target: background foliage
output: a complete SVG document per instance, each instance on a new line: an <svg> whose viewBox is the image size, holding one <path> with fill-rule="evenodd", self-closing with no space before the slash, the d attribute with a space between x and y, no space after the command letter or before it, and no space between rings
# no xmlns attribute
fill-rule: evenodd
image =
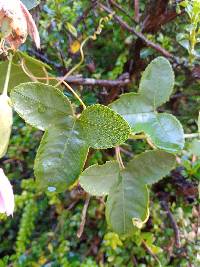
<svg viewBox="0 0 200 267"><path fill-rule="evenodd" d="M88 214L83 234L79 240L77 234L81 220L81 213L86 196L82 189L78 187L71 191L57 195L48 193L44 194L37 191L35 187L33 171L33 161L42 133L23 123L15 113L15 119L11 142L7 155L0 162L0 166L4 166L14 187L16 195L16 210L13 218L7 218L1 214L0 239L0 266L17 266L21 267L37 266L65 266L80 267L101 266L137 266L142 267L149 266L199 266L199 239L198 235L199 213L198 185L200 177L200 167L199 150L193 145L191 140L187 140L184 150L177 157L179 163L175 171L162 181L152 186L150 209L152 214L145 227L141 230L137 230L131 238L122 240L106 226L103 198L92 198L88 210ZM176 77L174 90L170 101L160 107L158 111L174 114L183 123L185 133L197 132L197 122L200 100L199 88L200 68L198 64L199 57L198 36L199 22L195 20L195 14L200 11L190 9L188 1L182 1L180 5L175 1L146 1L139 1L140 20L138 24L137 12L134 12L134 1L116 1L124 10L120 10L111 0L101 2L111 2L111 6L124 21L147 36L149 40L161 46L175 56L171 60ZM77 72L88 78L117 80L123 73L131 81L125 86L114 87L79 85L74 88L87 105L99 103L107 105L117 98L123 92L136 92L142 72L150 61L159 55L159 51L145 45L134 35L122 29L114 19L106 23L101 35L94 41L90 40L84 48L85 62ZM48 0L42 2L33 12L39 28L42 42L42 50L37 52L29 41L22 47L22 51L26 52L48 64L52 67L52 73L60 76L73 67L80 59L79 50L81 42L88 36L94 33L98 26L100 18L107 15L102 8L98 8L95 1L84 1ZM122 146L123 157L125 161L149 148L149 144L141 140L133 140ZM102 164L114 158L114 151L110 149L101 151L95 151L91 149L86 166L93 164ZM69 91L64 91L76 107L80 105ZM40 75L36 66L36 76ZM196 24L194 28L194 19Z"/></svg>

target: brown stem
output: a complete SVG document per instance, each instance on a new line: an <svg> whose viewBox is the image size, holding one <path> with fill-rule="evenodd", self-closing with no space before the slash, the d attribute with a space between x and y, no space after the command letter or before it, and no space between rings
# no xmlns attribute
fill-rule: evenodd
<svg viewBox="0 0 200 267"><path fill-rule="evenodd" d="M84 229L86 221L86 217L88 206L90 201L90 197L91 196L87 195L87 198L86 198L84 206L82 212L81 221L80 226L77 232L77 237L80 238L82 236Z"/></svg>
<svg viewBox="0 0 200 267"><path fill-rule="evenodd" d="M125 75L127 76L123 78L125 79L109 80L104 80L89 78L85 78L73 76L69 76L66 80L67 83L76 85L99 86L110 88L113 87L122 87L128 85L130 82L129 75Z"/></svg>
<svg viewBox="0 0 200 267"><path fill-rule="evenodd" d="M134 0L134 4L135 16L135 21L138 22L139 22L139 16L140 18L139 9L139 0Z"/></svg>
<svg viewBox="0 0 200 267"><path fill-rule="evenodd" d="M161 203L161 205L166 212L167 216L168 217L172 227L174 231L175 239L175 243L177 248L180 248L181 247L180 238L180 234L178 226L171 212L170 211L168 203L164 200L162 200Z"/></svg>
<svg viewBox="0 0 200 267"><path fill-rule="evenodd" d="M123 21L121 17L114 14L113 17L114 20L124 29L135 35L140 39L148 46L152 48L164 56L168 58L174 58L174 56L162 47L160 45L156 44L153 42L147 39L142 33L135 30L136 29L130 26L124 21ZM99 2L99 7L105 11L110 14L113 14L113 10L100 3Z"/></svg>
<svg viewBox="0 0 200 267"><path fill-rule="evenodd" d="M128 13L125 9L113 0L109 0L110 4L114 7L116 8L123 13L132 20L134 21L134 20Z"/></svg>
<svg viewBox="0 0 200 267"><path fill-rule="evenodd" d="M159 260L157 256L153 253L144 240L143 239L142 244L143 246L150 255L156 260L160 267L161 267L160 261Z"/></svg>

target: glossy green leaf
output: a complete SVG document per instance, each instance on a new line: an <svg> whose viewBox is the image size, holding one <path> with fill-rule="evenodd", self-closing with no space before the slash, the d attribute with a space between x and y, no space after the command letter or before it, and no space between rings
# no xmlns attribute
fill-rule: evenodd
<svg viewBox="0 0 200 267"><path fill-rule="evenodd" d="M110 106L113 110L117 112L128 122L131 127L133 132L138 132L137 127L137 125L141 125L147 121L148 121L152 114L154 113L151 105L146 98L139 94L133 93L128 93L126 94L122 94L119 99L113 102Z"/></svg>
<svg viewBox="0 0 200 267"><path fill-rule="evenodd" d="M70 103L67 97L64 96L59 90L52 86L41 83L24 83L14 88L11 93L11 98L14 108L21 117L28 123L42 130L46 129L51 125L57 124L64 117L68 115L73 115L73 111Z"/></svg>
<svg viewBox="0 0 200 267"><path fill-rule="evenodd" d="M168 60L163 57L158 57L152 61L147 67L144 72L142 76L139 89L139 93L145 97L154 108L154 110L162 104L168 101L173 89L174 83L174 74L171 66Z"/></svg>
<svg viewBox="0 0 200 267"><path fill-rule="evenodd" d="M108 195L110 190L117 181L118 176L119 172L119 166L118 162L114 161L109 161L111 162L107 162L103 165L93 165L86 169L81 175L79 179L80 179L80 183L84 190L90 194L90 195L99 196L103 196Z"/></svg>
<svg viewBox="0 0 200 267"><path fill-rule="evenodd" d="M163 177L169 174L169 173L175 166L176 159L174 155L161 150L151 150L140 154L130 161L127 166L126 169L129 173L133 173L134 177L136 177L143 183L148 184L152 184L157 182Z"/></svg>
<svg viewBox="0 0 200 267"><path fill-rule="evenodd" d="M30 78L25 74L20 66L16 64L12 64L11 74L9 84L9 91L13 88L21 83L25 82L29 82L30 80ZM4 62L1 62L0 65L0 74L1 72L0 81L0 93L2 92L3 86L5 81L6 73L8 66L8 61Z"/></svg>
<svg viewBox="0 0 200 267"><path fill-rule="evenodd" d="M21 0L22 3L23 1L23 4L28 8L26 9L30 9L29 10L37 6L40 2L40 0Z"/></svg>
<svg viewBox="0 0 200 267"><path fill-rule="evenodd" d="M82 126L85 137L89 146L96 149L101 149L110 148L119 145L123 143L127 140L130 133L130 128L127 122L118 114L107 107L102 105L96 104L98 105L93 105L89 107L83 111L80 117L80 122Z"/></svg>
<svg viewBox="0 0 200 267"><path fill-rule="evenodd" d="M184 145L184 134L182 126L180 123L173 115L164 113L147 113L149 114L144 117L143 115L143 121L135 124L135 128L137 132L145 132L150 138L154 145L159 148L167 151L171 153L175 153L180 150L183 149Z"/></svg>
<svg viewBox="0 0 200 267"><path fill-rule="evenodd" d="M147 220L148 216L149 195L148 194L147 186L138 179L134 179L134 175L126 171L122 171L119 178L121 178L121 182L113 187L108 197L106 204L106 216L108 225L117 233L121 235L124 234L129 234L134 230L133 225L134 226L133 222L136 222L135 226L139 226L139 229L143 223Z"/></svg>
<svg viewBox="0 0 200 267"><path fill-rule="evenodd" d="M77 180L83 168L88 152L88 147L81 135L79 126L79 122L73 118L68 116L63 123L56 127L52 126L49 130L46 131L43 137L36 156L34 169L37 183L39 188L43 190L47 189L50 191L63 192Z"/></svg>
<svg viewBox="0 0 200 267"><path fill-rule="evenodd" d="M165 58L159 57L151 62L143 74L138 94L132 93L121 95L119 99L114 102L110 105L111 108L122 116L130 125L133 133L144 132L151 140L155 146L168 152L175 153L181 150L184 146L184 135L182 126L174 116L164 113L157 113L156 108L168 100L173 88L174 80L173 72L169 62Z"/></svg>
<svg viewBox="0 0 200 267"><path fill-rule="evenodd" d="M110 191L107 201L106 206L106 216L108 223L113 230L119 234L128 234L132 232L134 226L141 228L148 218L149 214L149 208L148 191L147 184L151 184L156 182L165 176L174 168L175 162L175 156L164 151L154 150L143 153L136 157L128 163L127 167L119 172L117 178L119 182L114 185Z"/></svg>
<svg viewBox="0 0 200 267"><path fill-rule="evenodd" d="M183 129L180 123L173 115L164 113L158 113L152 109L148 102L146 98L141 95L133 93L121 95L120 99L112 103L111 106L114 110L123 116L125 120L129 123L134 133L145 132L152 141L154 145L161 149L165 150L172 153L175 153L180 150L184 147L184 134Z"/></svg>
<svg viewBox="0 0 200 267"><path fill-rule="evenodd" d="M24 60L24 62L27 67L31 72L31 68L34 66L36 66L41 69L44 67L45 68L48 70L51 70L51 67L42 61L39 60L31 56L30 56L26 53L19 50L15 52L13 61L14 63L18 63L21 61L19 60ZM44 75L44 72L43 73Z"/></svg>
<svg viewBox="0 0 200 267"><path fill-rule="evenodd" d="M67 28L72 35L76 38L77 38L78 34L76 29L71 23L67 22L66 25Z"/></svg>

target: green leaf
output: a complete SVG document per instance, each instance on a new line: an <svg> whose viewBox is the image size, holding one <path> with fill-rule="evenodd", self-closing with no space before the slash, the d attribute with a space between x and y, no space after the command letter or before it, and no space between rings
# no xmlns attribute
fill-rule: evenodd
<svg viewBox="0 0 200 267"><path fill-rule="evenodd" d="M46 77L46 72L45 74L44 69L51 70L51 68L46 64L32 57L31 57L24 53L20 51L19 51L15 53L11 70L11 74L9 82L9 91L13 88L21 83L29 82L32 81L30 77L24 72L20 64L20 63L23 59L23 61L27 69L33 76L38 77ZM1 94L4 84L8 65L8 61L4 61L6 62L0 62L0 74L1 72L0 81L0 92ZM49 80L51 85L55 85L57 81L53 80ZM44 83L46 83L46 80L44 80Z"/></svg>
<svg viewBox="0 0 200 267"><path fill-rule="evenodd" d="M140 122L135 124L135 128L137 132L145 132L150 138L154 145L159 148L169 152L171 153L175 153L183 149L184 145L184 134L182 126L180 123L173 115L164 113L148 113L148 115L142 117L143 119L142 124L140 120Z"/></svg>
<svg viewBox="0 0 200 267"><path fill-rule="evenodd" d="M63 192L77 180L83 168L88 152L88 147L81 135L80 125L78 121L71 117L67 117L65 120L65 123L61 123L59 126L53 127L45 132L41 142L36 156L34 169L35 171L36 181L39 188L44 190L47 189L50 191Z"/></svg>
<svg viewBox="0 0 200 267"><path fill-rule="evenodd" d="M119 165L118 163L114 161L109 161L111 162L107 162L103 165L93 165L86 169L81 175L79 179L80 179L80 183L84 190L90 194L96 196L103 196L108 195L110 190L117 181L118 176L119 172Z"/></svg>
<svg viewBox="0 0 200 267"><path fill-rule="evenodd" d="M140 154L130 161L127 166L126 169L129 173L133 173L134 177L136 177L143 183L148 184L152 184L157 182L163 177L169 174L169 173L175 166L176 159L174 155L161 150L152 150Z"/></svg>
<svg viewBox="0 0 200 267"><path fill-rule="evenodd" d="M14 108L21 117L28 123L42 130L44 130L50 127L50 125L54 125L60 122L65 116L69 115L73 115L73 111L70 103L67 97L64 96L59 90L52 86L41 83L24 83L14 88L11 93L11 98Z"/></svg>
<svg viewBox="0 0 200 267"><path fill-rule="evenodd" d="M153 150L141 154L130 161L125 169L120 171L116 178L119 182L114 185L110 191L108 197L106 205L106 215L107 221L110 226L113 230L119 234L130 234L133 230L135 226L141 228L148 218L149 214L149 200L147 184L151 184L156 182L165 176L174 168L175 162L175 156L164 151L157 150Z"/></svg>
<svg viewBox="0 0 200 267"><path fill-rule="evenodd" d="M77 30L76 29L71 23L67 22L66 25L67 28L72 35L76 38L77 38L78 34L77 35Z"/></svg>
<svg viewBox="0 0 200 267"><path fill-rule="evenodd" d="M51 70L51 67L45 63L35 58L30 56L24 52L20 51L16 51L14 57L13 62L17 63L18 61L18 64L20 60L24 60L24 62L28 69L30 69L30 72L33 67L34 66L38 66L36 67L42 69L43 67L49 70ZM43 74L44 76L44 72L43 70Z"/></svg>
<svg viewBox="0 0 200 267"><path fill-rule="evenodd" d="M198 132L200 136L200 113L199 111L198 122L197 121L198 128Z"/></svg>
<svg viewBox="0 0 200 267"><path fill-rule="evenodd" d="M164 113L161 114L156 112L155 108L167 101L172 91L174 80L173 72L169 62L165 58L159 57L151 62L143 74L138 94L132 93L121 95L119 99L114 102L110 105L111 108L122 116L130 125L133 133L144 132L151 140L155 146L168 152L175 153L181 150L184 146L184 134L182 126L174 116Z"/></svg>
<svg viewBox="0 0 200 267"><path fill-rule="evenodd" d="M130 234L134 230L133 226L133 222L137 222L135 226L141 226L148 218L148 213L149 197L146 184L142 184L140 180L135 178L132 174L124 170L121 173L121 182L113 187L108 197L106 204L106 216L108 225L117 233L121 235Z"/></svg>
<svg viewBox="0 0 200 267"><path fill-rule="evenodd" d="M29 10L37 6L40 2L40 0L21 0L21 2L28 8L26 9L30 9Z"/></svg>
<svg viewBox="0 0 200 267"><path fill-rule="evenodd" d="M128 93L126 94L122 94L119 99L113 102L110 106L113 110L120 114L129 124L131 127L133 132L138 132L141 130L137 130L137 125L141 125L150 119L148 118L151 117L153 112L153 109L151 105L146 98L139 94L133 93Z"/></svg>
<svg viewBox="0 0 200 267"><path fill-rule="evenodd" d="M132 129L133 133L145 132L152 141L155 146L159 148L167 151L172 153L176 153L184 147L184 134L182 126L178 120L172 115L164 113L158 113L152 109L148 102L148 100L141 95L133 93L129 93L121 96L120 99L114 102L110 105L115 111L122 115L124 119L128 122Z"/></svg>
<svg viewBox="0 0 200 267"><path fill-rule="evenodd" d="M147 66L142 76L141 83L140 81L139 93L145 97L149 102L153 106L154 110L162 104L169 100L169 98L172 92L174 84L174 74L171 66L168 60L163 57L159 57L155 59Z"/></svg>
<svg viewBox="0 0 200 267"><path fill-rule="evenodd" d="M123 143L127 140L130 133L130 128L128 124L121 116L105 106L97 104L98 105L93 105L89 107L83 111L80 117L80 121L84 132L85 137L89 146L96 149L102 149L114 147Z"/></svg>
<svg viewBox="0 0 200 267"><path fill-rule="evenodd" d="M21 83L30 81L30 78L23 72L21 67L20 66L16 64L12 64L11 74L9 82L9 90L18 85ZM0 93L2 92L4 83L5 81L6 74L8 66L8 61L4 62L1 62L0 65L0 74L1 72L0 81Z"/></svg>

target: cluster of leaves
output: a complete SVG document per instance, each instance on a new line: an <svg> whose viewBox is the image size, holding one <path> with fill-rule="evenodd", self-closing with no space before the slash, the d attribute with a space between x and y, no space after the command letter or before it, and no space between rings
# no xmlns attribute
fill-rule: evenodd
<svg viewBox="0 0 200 267"><path fill-rule="evenodd" d="M179 122L171 115L157 113L155 109L168 99L172 91L174 79L173 72L169 63L166 59L160 57L153 61L147 68L143 74L138 94L122 95L120 99L109 106L118 112L118 114L107 107L98 104L88 107L77 117L70 102L66 96L55 87L41 83L28 83L20 84L11 91L11 98L14 108L27 123L45 132L36 156L34 169L37 183L39 188L51 191L62 192L72 185L80 175L87 157L89 148L98 149L104 149L114 147L124 143L130 136L130 125L133 133L144 132L157 148L163 149L168 152L157 151L147 152L130 162L126 168L121 171L118 162L108 162L99 168L94 165L82 175L87 179L83 181L81 176L81 184L84 189L94 188L87 193L101 195L109 195L106 207L107 221L118 234L127 234L133 231L133 226L142 227L149 217L147 184L155 183L167 174L174 167L175 157L167 152L175 153L183 148L184 142L183 130ZM158 72L160 77L155 78ZM140 168L141 163L144 170ZM96 174L98 179L94 179Z"/></svg>
<svg viewBox="0 0 200 267"><path fill-rule="evenodd" d="M194 122L197 117L195 113L199 108L199 98L195 94L198 89L198 84L187 88L188 95L186 100L180 97L173 103L160 108L169 99L174 83L174 76L169 63L164 58L158 58L151 63L144 73L137 93L124 94L107 108L101 105L89 106L82 114L75 115L75 106L80 104L68 93L64 93L72 100L73 104L57 89L49 85L32 83L19 85L37 77L45 77L44 66L49 72L53 72L50 67L28 56L24 53L17 52L14 58L9 88L14 88L12 96L17 112L30 124L45 131L35 162L35 172L38 188L31 178L22 182L22 190L17 197L17 212L13 224L8 220L2 227L2 237L9 233L8 242L4 241L1 247L2 267L14 261L16 266L98 266L132 266L132 258L136 257L139 267L158 265L156 259L148 254L143 244L156 254L163 266L188 266L188 261L198 267L196 256L198 249L194 235L193 225L197 223L193 217L191 204L184 206L184 201L173 203L172 208L181 232L182 246L181 250L173 248L173 230L163 222L164 215L156 197L152 194L153 203L150 221L154 225L139 231L135 226L142 226L149 216L149 185L156 182L168 173L174 166L174 153L180 152L184 144L182 127L174 116L159 111L173 109L174 114L178 114L187 132L196 131L196 126ZM77 54L81 41L88 35L94 32L95 27L98 23L98 16L89 15L74 29L77 19L77 14L84 17L84 12L90 5L89 1L71 1L59 0L53 1L49 0L45 3L40 24L40 29L43 42L43 51L54 67L62 65L63 69L73 66L72 62L77 59ZM89 45L90 50L86 52L86 63L92 62L94 69L90 75L96 78L101 77L115 79L122 73L129 58L129 50L134 38L123 32L111 21L102 37L93 44ZM10 149L10 158L14 159L14 166L8 161L6 168L18 187L21 182L15 178L33 176L32 172L34 153L37 145L33 143L33 139L38 141L40 133L23 127L17 122L15 126ZM108 232L104 220L102 201L92 201L88 211L88 217L83 238L79 241L75 235L81 219L82 203L78 202L72 210L68 209L69 196L66 192L58 196L53 193L45 195L37 190L44 189L63 191L75 182L79 175L82 187L93 196L107 196L106 215L109 226L120 234L131 233L130 238L122 239L115 233ZM87 164L95 164L81 173L89 148L106 148L121 144L129 137L134 139L141 132L145 132L144 137L155 147L166 151L155 150L144 153L129 161L123 171L108 152L96 151ZM157 36L149 35L148 38L159 43L169 51L181 54L173 40L184 26L181 19L177 22L166 28ZM193 152L197 147L194 142L188 155L184 150L182 175L187 179L195 181L199 176L199 161L192 162L191 158L194 154L198 157L199 150ZM84 100L88 104L103 101L103 96L110 93L106 90L83 90L79 88ZM148 148L145 142L133 140L122 146L138 154ZM177 76L174 92L182 93L186 92L185 77L181 73ZM148 61L157 55L149 48L144 48L141 53L141 58ZM1 74L0 84L3 84L8 62L1 62L0 67ZM164 187L174 198L176 194L168 183L169 189ZM127 11L132 3L128 1L122 4ZM115 128L117 120L124 126ZM182 1L189 6L195 1ZM140 1L142 11L146 1ZM23 132L23 138L18 137L17 132ZM23 1L29 4L35 5L34 1ZM25 142L26 149L18 149ZM155 164L160 166L155 174ZM131 85L131 92L138 86ZM30 72L24 74L23 67ZM49 80L51 85L55 85L55 81ZM186 35L185 39L190 39L191 35ZM20 165L22 156L24 166ZM59 103L60 109L54 106ZM13 225L21 225L17 229ZM131 204L136 201L138 206ZM84 69L84 75L89 73ZM77 46L76 52L72 49ZM12 256L2 257L7 254ZM17 232L17 243L15 236Z"/></svg>
<svg viewBox="0 0 200 267"><path fill-rule="evenodd" d="M42 130L46 130L36 157L35 164L35 173L41 188L46 188L50 187L50 190L63 191L68 187L73 184L80 173L82 169L87 156L89 147L96 148L108 148L123 143L128 137L130 132L128 124L117 113L102 105L94 105L85 109L79 118L75 116L71 105L67 97L54 87L38 83L25 83L14 88L11 93L11 98L15 109L26 122Z"/></svg>
<svg viewBox="0 0 200 267"><path fill-rule="evenodd" d="M66 209L76 200L67 193L61 194L49 194L45 195L37 190L33 179L32 166L32 161L34 157L34 151L38 144L40 133L32 128L26 126L19 118L15 118L15 127L11 144L8 152L9 162L7 159L1 160L5 167L14 186L16 193L16 209L14 217L8 219L1 215L0 239L1 243L0 254L1 259L0 266L8 266L11 262L14 266L23 267L36 266L34 267L47 266L50 264L54 266L90 267L102 265L106 267L115 266L132 266L132 257L136 257L139 267L152 266L157 266L157 262L146 250L142 244L145 242L149 248L159 259L162 265L169 267L180 265L180 266L187 267L188 261L198 265L195 261L198 247L195 248L195 238L192 225L196 224L197 218L191 213L195 203L185 204L180 197L173 205L173 213L181 231L182 250L178 249L172 252L173 248L173 238L174 234L170 224L167 220L165 212L163 212L157 199L151 194L151 219L152 223L146 228L142 230L135 230L129 239L120 239L118 235L112 232L108 231L106 225L102 219L104 215L102 204L99 200L93 200L90 205L88 211L88 215L83 237L80 240L75 236L80 223L83 204L83 199L79 200L73 209ZM172 194L176 194L169 180L169 184L166 185L166 190ZM91 163L96 161L101 162L99 152L91 158ZM140 145L133 150L137 153L140 152ZM34 209L30 212L30 207L34 204ZM184 256L187 250L188 257Z"/></svg>
<svg viewBox="0 0 200 267"><path fill-rule="evenodd" d="M199 36L199 26L200 18L199 20L200 12L200 1L198 0L194 0L190 1L186 0L185 1L181 1L180 6L185 8L186 13L187 12L189 19L189 25L187 25L186 29L186 33L180 34L179 33L178 39L180 43L183 47L187 49L190 56L190 58L191 62L194 58L199 56L199 54L196 49L196 46L199 42L200 41Z"/></svg>

